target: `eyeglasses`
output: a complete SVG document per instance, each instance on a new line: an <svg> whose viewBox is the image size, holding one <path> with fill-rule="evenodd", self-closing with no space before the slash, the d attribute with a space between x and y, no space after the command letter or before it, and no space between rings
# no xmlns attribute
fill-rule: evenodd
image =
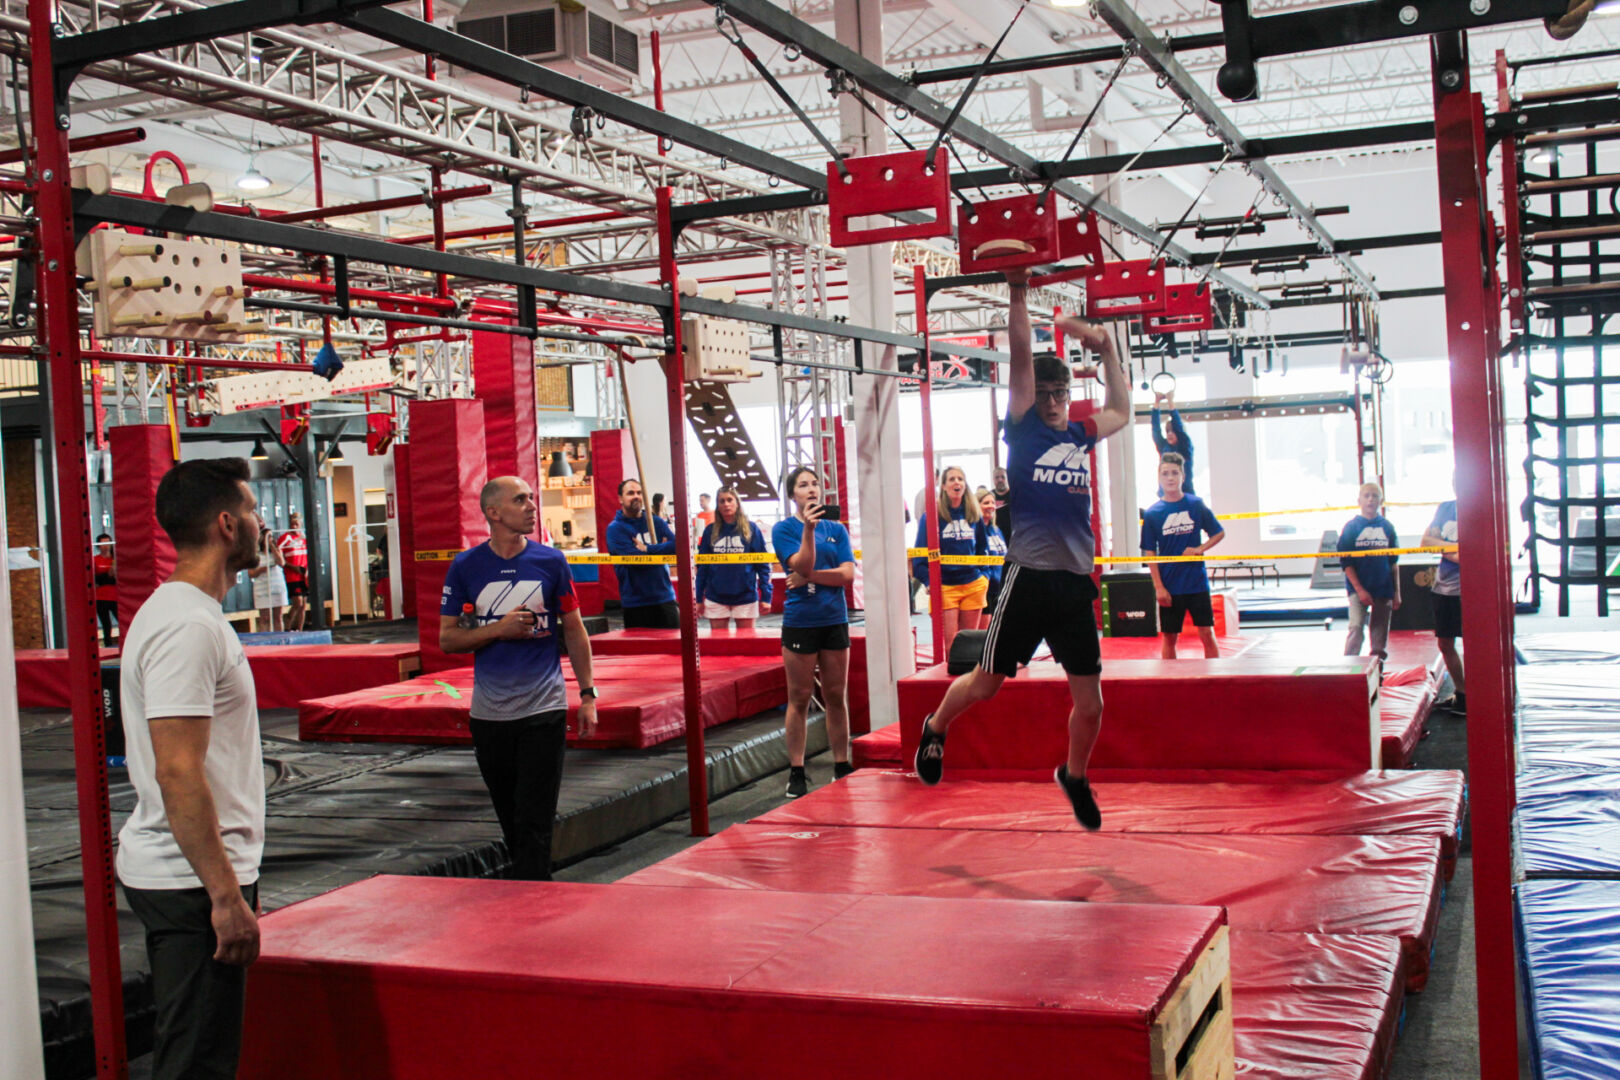
<svg viewBox="0 0 1620 1080"><path fill-rule="evenodd" d="M1035 390L1035 397L1037 402L1048 401L1055 403L1068 400L1069 396L1069 389L1063 389L1061 390Z"/></svg>

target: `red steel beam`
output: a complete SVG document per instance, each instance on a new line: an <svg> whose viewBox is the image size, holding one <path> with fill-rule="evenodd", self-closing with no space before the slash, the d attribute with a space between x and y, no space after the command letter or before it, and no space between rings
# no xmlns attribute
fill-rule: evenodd
<svg viewBox="0 0 1620 1080"><path fill-rule="evenodd" d="M691 826L692 836L709 836L707 761L701 703L701 676L694 589L695 577L690 532L691 512L687 480L685 387L675 239L671 215L671 189L665 185L656 190L658 250L661 280L669 287L672 304L669 315L672 339L671 352L662 359L665 375L675 521L677 570L676 593L680 626L683 696Z"/></svg>
<svg viewBox="0 0 1620 1080"><path fill-rule="evenodd" d="M88 506L85 409L83 401L70 170L67 99L50 92L57 84L52 45L56 35L57 9L53 0L33 0L27 5L31 128L37 177L40 327L48 373L52 439L56 462L59 549L56 554L62 582L70 675L69 682L96 1067L101 1080L124 1080L128 1073L101 691L99 644L93 620L92 532Z"/></svg>
<svg viewBox="0 0 1620 1080"><path fill-rule="evenodd" d="M487 196L493 191L491 185L476 185L467 187L437 190L429 194L397 197L331 206L319 206L309 209L282 213L275 219L281 223L293 223L355 215L419 205L429 205L442 220L442 204L463 199Z"/></svg>
<svg viewBox="0 0 1620 1080"><path fill-rule="evenodd" d="M916 331L923 344L919 360L922 371L919 379L921 424L923 437L925 509L928 521L927 550L937 552L940 546L940 525L937 507L937 488L933 482L935 458L931 411L933 377L927 307L926 271L920 264L913 267L913 285ZM944 663L945 649L943 622L942 568L937 559L930 559L927 563L934 664Z"/></svg>
<svg viewBox="0 0 1620 1080"><path fill-rule="evenodd" d="M243 285L257 288L296 292L304 292L326 296L334 296L337 290L334 283L257 274L243 273ZM456 308L456 302L452 299L412 294L405 294L351 287L349 291L352 299L360 299L388 303L400 303L449 311Z"/></svg>
<svg viewBox="0 0 1620 1080"><path fill-rule="evenodd" d="M541 228L555 228L563 226L629 218L639 216L620 211L603 211L553 219L535 226ZM490 238L512 233L514 227L510 224L483 226L445 232L444 240ZM435 242L435 234L429 233L404 237L393 242L412 245Z"/></svg>
<svg viewBox="0 0 1620 1080"><path fill-rule="evenodd" d="M1468 666L1468 746L1472 828L1480 1076L1485 1080L1516 1080L1519 1075L1511 847L1514 680L1512 583L1501 378L1494 310L1501 300L1489 291L1495 239L1486 236L1486 175L1482 100L1470 91L1467 62L1448 70L1461 73L1461 84L1449 92L1435 89L1436 150L1451 385L1463 605L1468 614L1463 634ZM1441 64L1434 55L1437 84Z"/></svg>
<svg viewBox="0 0 1620 1080"><path fill-rule="evenodd" d="M71 139L68 146L68 153L77 153L129 144L144 141L147 135L143 127L132 127ZM14 164L24 161L22 148L0 151L0 165Z"/></svg>

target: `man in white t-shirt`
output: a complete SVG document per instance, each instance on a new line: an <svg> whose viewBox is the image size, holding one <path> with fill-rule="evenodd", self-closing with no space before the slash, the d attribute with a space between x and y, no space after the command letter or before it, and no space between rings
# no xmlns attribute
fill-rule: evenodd
<svg viewBox="0 0 1620 1080"><path fill-rule="evenodd" d="M116 868L130 905L144 925L155 999L154 1080L235 1076L240 1047L246 969L258 956L257 885L265 831L265 791L254 682L243 649L221 610L222 599L239 571L255 566L260 520L245 459L183 461L165 474L157 490L154 513L176 548L176 568L137 612L123 641L121 696L129 773L138 802L120 833Z"/></svg>

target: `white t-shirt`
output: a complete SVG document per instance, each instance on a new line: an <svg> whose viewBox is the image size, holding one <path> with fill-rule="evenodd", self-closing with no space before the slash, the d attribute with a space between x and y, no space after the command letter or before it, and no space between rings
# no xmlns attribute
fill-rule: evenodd
<svg viewBox="0 0 1620 1080"><path fill-rule="evenodd" d="M148 719L172 717L211 717L205 773L213 798L226 853L241 885L257 881L265 834L265 787L254 681L245 654L218 601L190 584L170 581L158 587L136 614L125 636L121 668L121 698L128 770L138 798L135 810L120 832L116 866L119 879L129 887L154 890L196 888L202 885L171 833L157 780Z"/></svg>

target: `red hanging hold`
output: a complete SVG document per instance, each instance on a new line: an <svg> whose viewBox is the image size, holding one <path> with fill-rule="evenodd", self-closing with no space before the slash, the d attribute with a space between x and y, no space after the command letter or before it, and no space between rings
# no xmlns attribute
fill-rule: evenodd
<svg viewBox="0 0 1620 1080"><path fill-rule="evenodd" d="M943 236L951 232L949 175L943 150L936 150L931 161L927 151L918 150L842 159L843 173L838 162L828 162L827 169L831 243L835 248ZM851 223L865 217L888 217L913 212L932 215L928 220L857 228Z"/></svg>
<svg viewBox="0 0 1620 1080"><path fill-rule="evenodd" d="M1049 197L1043 204L1035 193L978 202L958 209L959 270L965 274L1017 269L1057 262L1061 258L1056 205Z"/></svg>
<svg viewBox="0 0 1620 1080"><path fill-rule="evenodd" d="M1129 315L1158 314L1163 310L1165 291L1163 264L1145 259L1104 263L1101 271L1087 282L1087 318L1091 320L1116 318Z"/></svg>

